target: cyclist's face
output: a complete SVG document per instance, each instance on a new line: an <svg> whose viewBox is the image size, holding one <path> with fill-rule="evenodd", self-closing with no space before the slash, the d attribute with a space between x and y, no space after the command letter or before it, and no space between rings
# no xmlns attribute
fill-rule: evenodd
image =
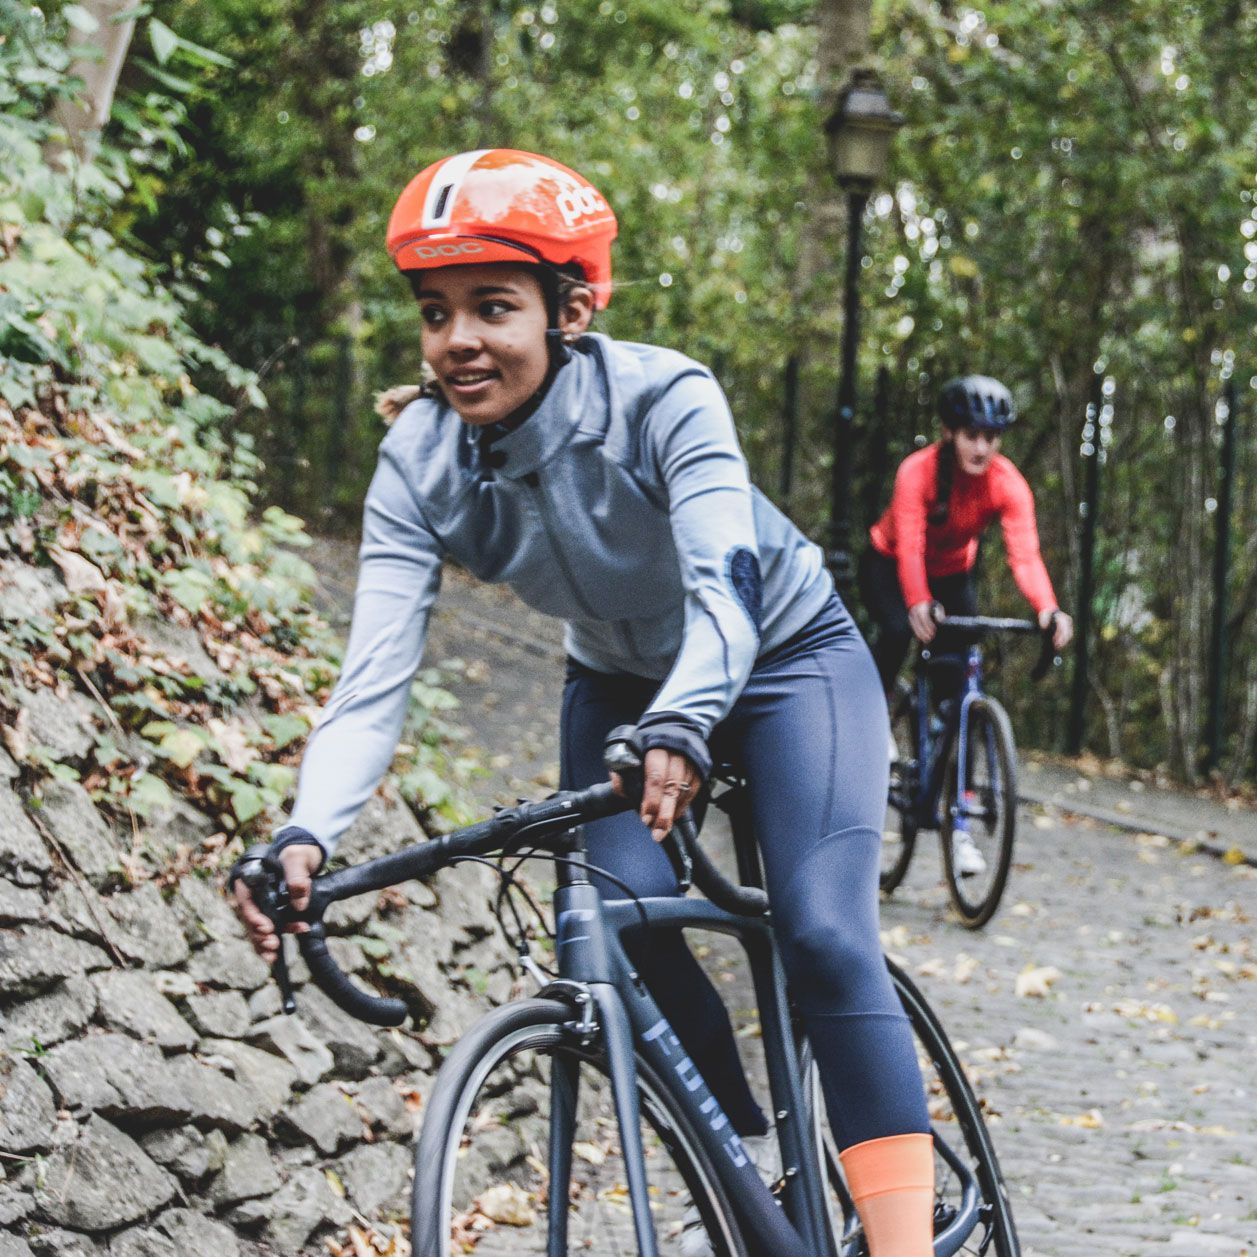
<svg viewBox="0 0 1257 1257"><path fill-rule="evenodd" d="M981 475L988 469L1000 446L1001 435L973 428L962 428L947 434L954 442L958 464L963 472L970 475Z"/></svg>
<svg viewBox="0 0 1257 1257"><path fill-rule="evenodd" d="M527 268L509 263L436 268L425 273L418 295L422 321L422 351L455 412L468 424L483 425L502 420L534 395L545 379L548 364L546 304L539 281ZM584 330L589 314L577 328L569 305L559 321L564 330Z"/></svg>

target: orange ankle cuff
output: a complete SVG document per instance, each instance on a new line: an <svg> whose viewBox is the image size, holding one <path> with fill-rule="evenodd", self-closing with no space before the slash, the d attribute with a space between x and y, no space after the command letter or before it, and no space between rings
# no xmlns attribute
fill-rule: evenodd
<svg viewBox="0 0 1257 1257"><path fill-rule="evenodd" d="M878 1138L854 1146L840 1153L844 1173L863 1225L871 1257L929 1257L932 1253L932 1223L934 1174L932 1136L926 1133Z"/></svg>
<svg viewBox="0 0 1257 1257"><path fill-rule="evenodd" d="M910 1134L875 1139L858 1144L841 1152L840 1158L853 1198L857 1201L889 1191L912 1189L933 1190L933 1159L932 1136L928 1134Z"/></svg>

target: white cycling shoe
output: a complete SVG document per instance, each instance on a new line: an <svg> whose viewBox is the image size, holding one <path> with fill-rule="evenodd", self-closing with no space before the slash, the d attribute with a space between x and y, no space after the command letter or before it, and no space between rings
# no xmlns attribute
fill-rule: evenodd
<svg viewBox="0 0 1257 1257"><path fill-rule="evenodd" d="M952 860L954 869L962 877L970 877L979 875L985 872L987 868L986 860L970 835L965 832L957 832L952 838Z"/></svg>
<svg viewBox="0 0 1257 1257"><path fill-rule="evenodd" d="M758 1136L746 1136L741 1139L742 1147L768 1186L774 1185L781 1176L780 1152L775 1132L771 1128L766 1134ZM680 1257L713 1257L714 1249L697 1207L691 1204L684 1213L677 1251Z"/></svg>

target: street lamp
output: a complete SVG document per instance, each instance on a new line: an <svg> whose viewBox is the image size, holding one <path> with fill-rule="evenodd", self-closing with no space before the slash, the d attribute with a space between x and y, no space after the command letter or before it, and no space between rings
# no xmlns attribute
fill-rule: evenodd
<svg viewBox="0 0 1257 1257"><path fill-rule="evenodd" d="M836 178L848 195L848 220L842 356L834 431L834 453L832 469L829 566L840 594L850 590L853 576L849 512L852 431L856 401L856 363L859 333L858 282L861 254L862 217L874 184L885 175L891 142L903 119L889 104L876 72L867 68L855 69L825 124L831 162Z"/></svg>

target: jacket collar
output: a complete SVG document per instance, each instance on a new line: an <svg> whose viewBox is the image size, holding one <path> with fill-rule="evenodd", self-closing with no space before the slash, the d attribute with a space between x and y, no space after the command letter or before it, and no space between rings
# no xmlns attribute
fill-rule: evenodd
<svg viewBox="0 0 1257 1257"><path fill-rule="evenodd" d="M535 472L559 453L576 434L588 389L589 372L592 366L585 342L589 338L583 338L575 344L571 360L557 372L548 392L538 408L518 427L494 439L490 448L480 457L496 474L511 479L518 479ZM478 444L477 433L469 433Z"/></svg>

